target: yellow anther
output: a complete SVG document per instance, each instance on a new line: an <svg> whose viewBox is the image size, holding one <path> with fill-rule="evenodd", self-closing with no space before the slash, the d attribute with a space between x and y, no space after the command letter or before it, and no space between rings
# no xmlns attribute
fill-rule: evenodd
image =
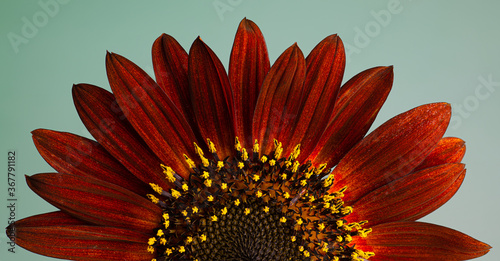
<svg viewBox="0 0 500 261"><path fill-rule="evenodd" d="M185 216L189 215L188 214L187 210L183 210L181 213Z"/></svg>
<svg viewBox="0 0 500 261"><path fill-rule="evenodd" d="M221 183L221 189L223 190L227 189L227 183Z"/></svg>
<svg viewBox="0 0 500 261"><path fill-rule="evenodd" d="M276 160L272 159L269 161L270 166L274 166L276 164Z"/></svg>
<svg viewBox="0 0 500 261"><path fill-rule="evenodd" d="M296 236L291 236L291 242L295 242L296 240Z"/></svg>
<svg viewBox="0 0 500 261"><path fill-rule="evenodd" d="M157 204L159 201L159 199L153 195L151 194L147 194L147 197L155 204Z"/></svg>
<svg viewBox="0 0 500 261"><path fill-rule="evenodd" d="M254 173L253 178L254 181L258 181L260 179L260 175L256 174L255 175Z"/></svg>
<svg viewBox="0 0 500 261"><path fill-rule="evenodd" d="M159 165L163 168L163 172L166 176L166 179L170 182L172 183L176 181L175 176L174 178L174 173L175 173L172 168L169 167L162 164Z"/></svg>
<svg viewBox="0 0 500 261"><path fill-rule="evenodd" d="M287 192L285 192L283 196L287 199L290 198L290 194Z"/></svg>
<svg viewBox="0 0 500 261"><path fill-rule="evenodd" d="M209 166L209 162L207 158L204 157L204 153L202 149L194 142L195 151L196 153L200 158L202 162L202 164L204 167L208 167Z"/></svg>
<svg viewBox="0 0 500 261"><path fill-rule="evenodd" d="M237 151L241 151L241 144L238 138L239 137L235 137L235 148Z"/></svg>
<svg viewBox="0 0 500 261"><path fill-rule="evenodd" d="M352 207L348 206L346 207L344 207L341 211L341 212L343 215L347 215L351 213L352 213L353 210Z"/></svg>
<svg viewBox="0 0 500 261"><path fill-rule="evenodd" d="M253 152L258 153L259 151L259 145L257 139L256 139L253 146Z"/></svg>
<svg viewBox="0 0 500 261"><path fill-rule="evenodd" d="M274 140L275 148L275 154L274 152L275 159L279 159L280 158L283 151L282 144L283 143L276 141L278 140Z"/></svg>
<svg viewBox="0 0 500 261"><path fill-rule="evenodd" d="M330 207L330 203L329 202L325 202L324 204L324 208L327 209L331 208Z"/></svg>
<svg viewBox="0 0 500 261"><path fill-rule="evenodd" d="M248 154L245 148L243 148L242 151L242 156L241 156L243 161L247 161L248 159Z"/></svg>
<svg viewBox="0 0 500 261"><path fill-rule="evenodd" d="M324 187L328 187L331 186L332 182L333 184L334 179L334 175L332 174L331 174L324 180L323 185Z"/></svg>
<svg viewBox="0 0 500 261"><path fill-rule="evenodd" d="M163 217L164 220L169 220L169 214L167 213L163 213L162 217Z"/></svg>
<svg viewBox="0 0 500 261"><path fill-rule="evenodd" d="M270 210L268 206L266 206L263 208L264 212L269 213L269 209Z"/></svg>
<svg viewBox="0 0 500 261"><path fill-rule="evenodd" d="M214 201L214 197L211 195L210 194L207 198L208 201L210 202Z"/></svg>
<svg viewBox="0 0 500 261"><path fill-rule="evenodd" d="M328 243L324 242L322 243L324 243L321 249L323 252L328 252L329 250Z"/></svg>
<svg viewBox="0 0 500 261"><path fill-rule="evenodd" d="M322 173L325 168L326 168L327 164L325 163L321 164L320 163L319 169L318 167L315 171L315 174L319 174Z"/></svg>
<svg viewBox="0 0 500 261"><path fill-rule="evenodd" d="M172 254L173 253L172 249L168 248L165 250L165 254L168 256Z"/></svg>
<svg viewBox="0 0 500 261"><path fill-rule="evenodd" d="M312 195L310 196L309 197L309 202L311 202L315 201L315 197Z"/></svg>
<svg viewBox="0 0 500 261"><path fill-rule="evenodd" d="M211 187L212 185L212 180L211 179L207 179L204 181L204 185L207 187Z"/></svg>
<svg viewBox="0 0 500 261"><path fill-rule="evenodd" d="M165 238L161 238L160 240L160 244L162 245L166 245L167 241Z"/></svg>
<svg viewBox="0 0 500 261"><path fill-rule="evenodd" d="M184 253L185 251L185 250L184 246L180 246L178 251L181 253Z"/></svg>
<svg viewBox="0 0 500 261"><path fill-rule="evenodd" d="M308 180L304 179L300 181L301 186L306 186L307 185L307 181Z"/></svg>
<svg viewBox="0 0 500 261"><path fill-rule="evenodd" d="M189 167L192 168L196 168L196 166L193 160L192 160L185 154L183 154L183 155L185 159L186 163L188 163Z"/></svg>
<svg viewBox="0 0 500 261"><path fill-rule="evenodd" d="M189 187L185 182L182 186L183 191L188 191Z"/></svg>
<svg viewBox="0 0 500 261"><path fill-rule="evenodd" d="M228 211L227 208L228 207L224 207L221 211L222 216L223 215L226 215Z"/></svg>
<svg viewBox="0 0 500 261"><path fill-rule="evenodd" d="M256 193L256 195L258 198L262 197L263 194L259 189Z"/></svg>
<svg viewBox="0 0 500 261"><path fill-rule="evenodd" d="M155 248L151 246L150 246L148 246L147 249L148 252L152 254L153 252L154 254Z"/></svg>
<svg viewBox="0 0 500 261"><path fill-rule="evenodd" d="M297 172L300 165L301 164L297 161L296 160L293 164L292 168L292 172Z"/></svg>
<svg viewBox="0 0 500 261"><path fill-rule="evenodd" d="M216 149L214 143L209 139L207 139L207 142L209 150L211 153L216 153Z"/></svg>
<svg viewBox="0 0 500 261"><path fill-rule="evenodd" d="M312 170L307 171L305 174L306 179L310 179L311 177L314 173L314 169L310 169Z"/></svg>
<svg viewBox="0 0 500 261"><path fill-rule="evenodd" d="M160 237L164 235L164 233L162 229L159 229L157 232L157 236Z"/></svg>
<svg viewBox="0 0 500 261"><path fill-rule="evenodd" d="M163 224L164 224L166 230L167 229L168 229L170 222L167 220L165 220Z"/></svg>
<svg viewBox="0 0 500 261"><path fill-rule="evenodd" d="M281 176L282 180L286 180L287 178L287 174L286 173L282 173Z"/></svg>
<svg viewBox="0 0 500 261"><path fill-rule="evenodd" d="M284 216L280 218L280 222L282 223L286 223L287 220L286 217L285 218Z"/></svg>
<svg viewBox="0 0 500 261"><path fill-rule="evenodd" d="M320 223L319 225L318 223L318 227L319 231L321 231L325 229L325 227L324 223Z"/></svg>
<svg viewBox="0 0 500 261"><path fill-rule="evenodd" d="M261 158L261 162L263 163L267 162L268 158L266 156L262 156Z"/></svg>
<svg viewBox="0 0 500 261"><path fill-rule="evenodd" d="M214 222L216 222L218 219L216 215L212 215L214 216L211 216L211 220Z"/></svg>
<svg viewBox="0 0 500 261"><path fill-rule="evenodd" d="M343 225L343 221L341 220L337 220L336 223L337 227L342 227Z"/></svg>
<svg viewBox="0 0 500 261"><path fill-rule="evenodd" d="M237 198L234 202L235 205L238 206L240 205L240 200L238 199Z"/></svg>
<svg viewBox="0 0 500 261"><path fill-rule="evenodd" d="M244 167L244 163L242 162L238 162L238 167L239 169L243 169Z"/></svg>
<svg viewBox="0 0 500 261"><path fill-rule="evenodd" d="M344 236L345 241L347 242L351 242L352 240L352 239L351 235L347 234Z"/></svg>
<svg viewBox="0 0 500 261"><path fill-rule="evenodd" d="M359 230L357 231L359 236L365 238L363 237L367 237L367 236L371 231L372 233L372 229L370 228L366 229Z"/></svg>
<svg viewBox="0 0 500 261"><path fill-rule="evenodd" d="M223 168L224 166L224 162L222 161L218 161L217 164L217 170L219 170Z"/></svg>
<svg viewBox="0 0 500 261"><path fill-rule="evenodd" d="M288 169L292 164L292 162L287 160L285 161L285 165Z"/></svg>
<svg viewBox="0 0 500 261"><path fill-rule="evenodd" d="M290 155L290 159L293 160L294 160L299 156L300 152L300 144L296 145L295 147Z"/></svg>
<svg viewBox="0 0 500 261"><path fill-rule="evenodd" d="M186 244L190 244L193 240L194 239L190 236L189 235L186 239Z"/></svg>
<svg viewBox="0 0 500 261"><path fill-rule="evenodd" d="M203 177L201 178L208 179L210 176L209 172L205 171L203 171L201 175Z"/></svg>
<svg viewBox="0 0 500 261"><path fill-rule="evenodd" d="M245 208L244 213L246 215L248 215L250 213L250 209L249 208Z"/></svg>
<svg viewBox="0 0 500 261"><path fill-rule="evenodd" d="M303 252L303 253L305 257L309 257L310 255L310 254L307 250Z"/></svg>
<svg viewBox="0 0 500 261"><path fill-rule="evenodd" d="M344 241L343 240L342 236L338 235L336 238L336 241L340 243L340 242Z"/></svg>
<svg viewBox="0 0 500 261"><path fill-rule="evenodd" d="M303 246L299 246L299 251L302 252L304 251L304 247Z"/></svg>
<svg viewBox="0 0 500 261"><path fill-rule="evenodd" d="M205 234L202 234L200 237L201 242L207 241L206 240L207 238Z"/></svg>
<svg viewBox="0 0 500 261"><path fill-rule="evenodd" d="M195 205L193 208L192 206L192 212L194 213L198 213L198 209L199 210Z"/></svg>
<svg viewBox="0 0 500 261"><path fill-rule="evenodd" d="M161 194L163 191L163 189L159 186L158 185L153 183L149 183L149 184L154 191L159 194Z"/></svg>
<svg viewBox="0 0 500 261"><path fill-rule="evenodd" d="M181 195L182 194L178 191L174 189L171 189L171 194L174 198L178 199Z"/></svg>
<svg viewBox="0 0 500 261"><path fill-rule="evenodd" d="M299 226L303 224L303 221L300 217L299 219L297 219L296 223L298 224L296 225L300 225Z"/></svg>
<svg viewBox="0 0 500 261"><path fill-rule="evenodd" d="M156 238L155 237L151 237L150 239L149 237L148 244L148 245L152 246L153 245L156 243Z"/></svg>

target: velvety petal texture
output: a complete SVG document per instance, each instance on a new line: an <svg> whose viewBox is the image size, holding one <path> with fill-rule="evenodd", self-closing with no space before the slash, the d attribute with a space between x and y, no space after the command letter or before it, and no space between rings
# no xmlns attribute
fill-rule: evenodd
<svg viewBox="0 0 500 261"><path fill-rule="evenodd" d="M296 115L298 114L302 97L303 83L305 75L305 60L302 52L295 43L283 53L272 66L269 73L265 78L256 106L253 122L253 132L254 138L260 142L262 153L267 154L273 149L275 139L280 141L287 145L289 140L289 133L293 127Z"/></svg>
<svg viewBox="0 0 500 261"><path fill-rule="evenodd" d="M92 177L106 181L130 190L139 195L144 195L150 191L150 187L145 183L141 181L137 178L118 162L97 142L70 133L51 131L53 130L37 129L32 132L34 143L42 157L56 170L61 173L66 173L75 175Z"/></svg>
<svg viewBox="0 0 500 261"><path fill-rule="evenodd" d="M143 139L164 164L171 167L181 175L187 178L190 168L183 155L185 154L195 159L195 155L192 141L196 140L193 132L185 118L175 105L154 81L141 69L130 61L123 57L116 54L108 53L106 57L106 65L109 82L117 101L125 116Z"/></svg>
<svg viewBox="0 0 500 261"><path fill-rule="evenodd" d="M347 185L349 192L343 199L350 204L354 202L380 186L406 175L422 162L425 158L435 147L447 128L451 114L451 108L449 104L443 103L436 103L423 105L394 117L379 127L366 137L352 149L346 155L331 173L336 179L333 189L340 189Z"/></svg>
<svg viewBox="0 0 500 261"><path fill-rule="evenodd" d="M119 186L93 178L77 176L68 174L49 173L26 176L27 183L32 190L48 202L76 218L98 225L120 227L142 231L151 231L158 226L161 221L161 209L150 201L134 193Z"/></svg>
<svg viewBox="0 0 500 261"><path fill-rule="evenodd" d="M161 162L153 152L149 148L127 120L124 113L120 108L113 94L99 87L87 84L79 84L72 87L72 91L75 106L83 123L98 142L115 158L132 173L145 184L153 182L166 187L169 186L161 172Z"/></svg>
<svg viewBox="0 0 500 261"><path fill-rule="evenodd" d="M420 222L393 222L372 227L373 231L365 238L357 238L354 242L358 247L364 251L371 251L377 253L370 260L374 261L381 260L409 260L422 261L426 260L430 261L439 260L466 260L475 258L483 255L487 253L491 247L462 233L452 229L436 225Z"/></svg>
<svg viewBox="0 0 500 261"><path fill-rule="evenodd" d="M252 139L252 121L259 92L265 77L269 71L270 67L270 63L265 42L262 33L255 23L247 19L243 19L239 25L235 38L231 53L228 75L234 96L234 122L235 134L240 140L243 147L251 147L254 142Z"/></svg>

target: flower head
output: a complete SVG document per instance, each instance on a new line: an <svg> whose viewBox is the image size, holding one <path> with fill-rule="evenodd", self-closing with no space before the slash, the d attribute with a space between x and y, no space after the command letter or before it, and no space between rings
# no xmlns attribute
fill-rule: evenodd
<svg viewBox="0 0 500 261"><path fill-rule="evenodd" d="M52 257L82 260L404 260L468 259L487 254L489 246L457 231L444 227L415 221L438 208L454 195L463 181L465 169L461 161L465 151L464 141L457 138L443 138L450 119L450 105L442 103L422 105L392 118L365 137L392 86L393 74L392 66L371 68L358 74L341 86L345 63L344 45L337 35L326 36L305 59L297 44L290 46L271 66L261 31L252 21L245 19L239 25L231 54L228 73L212 50L198 37L187 54L172 36L164 34L154 42L152 53L156 82L130 60L113 53L106 54L106 67L112 93L93 85L78 84L73 87L74 102L81 119L96 141L68 133L42 129L33 131L34 142L41 155L58 172L39 174L27 177L29 188L61 211L25 218L7 227L8 233L15 231L17 244L33 252Z"/></svg>

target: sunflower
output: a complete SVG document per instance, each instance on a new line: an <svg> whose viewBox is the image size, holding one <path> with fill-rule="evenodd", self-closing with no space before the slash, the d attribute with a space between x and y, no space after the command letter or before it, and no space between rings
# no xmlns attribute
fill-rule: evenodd
<svg viewBox="0 0 500 261"><path fill-rule="evenodd" d="M337 35L328 36L317 45L305 59L297 44L289 46L271 67L261 30L252 21L245 19L239 24L231 54L228 74L212 50L199 38L194 41L188 54L173 37L163 34L153 43L152 54L156 82L132 62L117 54L106 53L107 76L113 93L89 84L73 85L74 103L81 119L96 141L69 133L38 129L32 132L35 145L41 155L57 172L26 176L27 182L32 190L60 210L19 220L7 228L7 233L20 247L45 256L76 260L368 260L465 260L485 255L491 247L451 228L415 221L437 209L453 196L465 177L465 168L461 161L465 152L464 140L443 136L450 120L450 106L444 102L423 105L396 116L365 136L392 88L393 66L372 68L358 74L341 86L345 63L343 43Z"/></svg>

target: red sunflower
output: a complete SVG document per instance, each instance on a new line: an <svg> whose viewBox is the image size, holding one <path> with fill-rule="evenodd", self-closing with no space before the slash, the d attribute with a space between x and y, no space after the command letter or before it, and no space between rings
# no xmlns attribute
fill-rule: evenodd
<svg viewBox="0 0 500 261"><path fill-rule="evenodd" d="M377 67L361 72L341 86L345 63L344 46L337 35L328 36L316 46L305 59L297 44L291 45L271 67L262 33L252 21L244 19L239 25L231 54L228 74L212 50L199 38L195 40L188 54L172 36L164 34L154 42L152 53L156 82L137 66L122 56L108 52L106 58L107 73L113 93L92 85L78 84L73 87L74 102L81 119L96 141L68 133L42 129L33 131L34 142L41 155L57 172L38 174L26 177L29 188L60 210L19 220L7 228L7 234L25 249L46 256L75 260L409 260L465 260L485 255L491 247L451 228L415 221L437 209L453 196L465 177L464 164L460 163L465 152L464 142L457 138L442 138L450 120L451 108L446 102L423 105L396 116L365 136L391 89L393 78L392 67Z"/></svg>

